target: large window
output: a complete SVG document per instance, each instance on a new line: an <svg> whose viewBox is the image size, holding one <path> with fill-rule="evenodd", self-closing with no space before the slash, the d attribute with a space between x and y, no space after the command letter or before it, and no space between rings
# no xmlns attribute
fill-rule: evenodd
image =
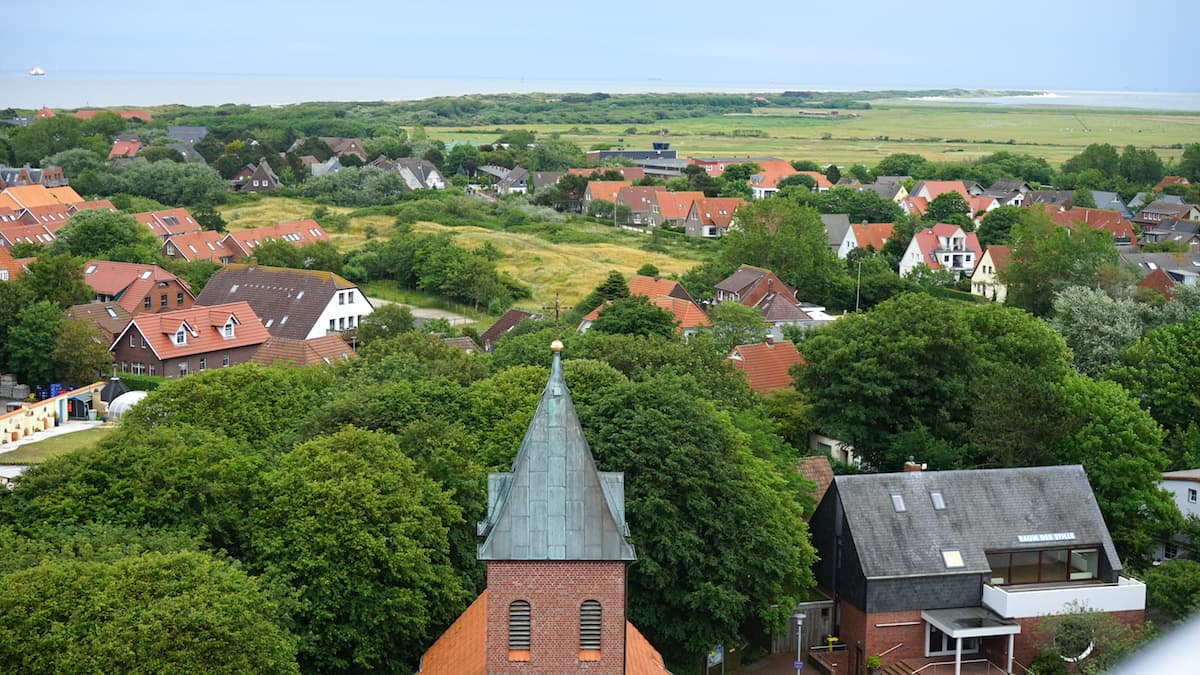
<svg viewBox="0 0 1200 675"><path fill-rule="evenodd" d="M947 635L937 628L926 622L926 656L954 654L956 650L955 639ZM979 651L980 642L979 638L963 638L962 643L962 653L975 653Z"/></svg>
<svg viewBox="0 0 1200 675"><path fill-rule="evenodd" d="M1081 549L1057 549L988 553L987 557L991 571L990 584L997 585L1062 582L1070 580L1091 580L1099 577L1099 548Z"/></svg>

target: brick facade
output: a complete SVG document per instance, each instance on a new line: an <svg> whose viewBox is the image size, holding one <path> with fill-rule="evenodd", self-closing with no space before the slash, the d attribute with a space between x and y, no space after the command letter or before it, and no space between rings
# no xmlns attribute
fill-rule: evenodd
<svg viewBox="0 0 1200 675"><path fill-rule="evenodd" d="M621 561L489 561L487 568L487 672L493 674L541 674L586 673L597 675L619 675L624 672L625 652L625 563ZM586 600L596 600L602 604L601 650L598 661L580 661L579 642L580 604ZM517 599L530 603L530 653L527 661L509 661L508 642L508 608Z"/></svg>
<svg viewBox="0 0 1200 675"><path fill-rule="evenodd" d="M260 346L257 344L188 355L160 360L134 325L119 339L110 351L116 371L123 373L146 374L177 378L182 375L181 365L187 364L186 374L193 374L204 370L235 366L249 361Z"/></svg>

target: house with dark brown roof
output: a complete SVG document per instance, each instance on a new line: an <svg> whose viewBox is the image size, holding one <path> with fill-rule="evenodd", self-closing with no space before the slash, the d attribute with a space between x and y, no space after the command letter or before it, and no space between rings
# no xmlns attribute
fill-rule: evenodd
<svg viewBox="0 0 1200 675"><path fill-rule="evenodd" d="M746 374L750 387L761 394L793 386L793 377L790 371L793 366L802 365L806 362L791 341L776 341L769 337L764 342L735 346L727 357L736 369Z"/></svg>
<svg viewBox="0 0 1200 675"><path fill-rule="evenodd" d="M262 343L250 358L251 362L267 366L279 365L296 368L300 368L312 365L332 365L357 358L357 354L340 335L330 335L306 340L276 337L270 337Z"/></svg>
<svg viewBox="0 0 1200 675"><path fill-rule="evenodd" d="M363 143L361 139L357 138L327 137L320 137L321 141L325 142L336 156L355 155L364 163L368 159L363 149Z"/></svg>
<svg viewBox="0 0 1200 675"><path fill-rule="evenodd" d="M1179 219L1193 221L1200 221L1200 207L1189 204L1177 204L1162 200L1157 200L1145 206L1131 220L1143 229L1149 229L1154 227L1164 220Z"/></svg>
<svg viewBox="0 0 1200 675"><path fill-rule="evenodd" d="M628 186L619 190L616 197L616 206L624 206L630 209L630 223L636 225L648 225L652 223L651 215L659 207L654 193L667 190L664 186Z"/></svg>
<svg viewBox="0 0 1200 675"><path fill-rule="evenodd" d="M680 226L684 224L693 205L696 200L705 198L704 192L688 191L675 192L663 190L652 193L652 199L654 200L647 224L652 227L667 226Z"/></svg>
<svg viewBox="0 0 1200 675"><path fill-rule="evenodd" d="M261 191L270 191L278 188L281 184L279 179L264 157L260 162L241 183L241 190L256 192Z"/></svg>
<svg viewBox="0 0 1200 675"><path fill-rule="evenodd" d="M134 314L167 312L187 309L193 305L195 299L187 283L175 275L153 264L144 264L91 260L84 264L84 280L96 293L96 302L115 303Z"/></svg>
<svg viewBox="0 0 1200 675"><path fill-rule="evenodd" d="M84 321L97 330L103 337L106 344L112 344L118 334L128 325L134 314L117 303L108 302L104 303L93 302L74 306L67 309L66 313L68 318Z"/></svg>
<svg viewBox="0 0 1200 675"><path fill-rule="evenodd" d="M1011 246L993 245L988 247L971 277L971 292L976 295L990 299L996 302L1003 303L1006 298L1006 285L1000 277L1008 267L1011 259Z"/></svg>
<svg viewBox="0 0 1200 675"><path fill-rule="evenodd" d="M222 240L223 246L232 253L233 259L247 258L252 257L254 248L264 242L278 239L299 247L321 241L330 241L329 236L315 220L306 219L302 220L287 221L257 228L230 231Z"/></svg>
<svg viewBox="0 0 1200 675"><path fill-rule="evenodd" d="M541 316L516 309L511 309L506 312L491 326L480 334L480 340L485 351L491 352L495 344L505 335L519 324L528 319L537 319Z"/></svg>
<svg viewBox="0 0 1200 675"><path fill-rule="evenodd" d="M210 368L226 367L247 362L269 335L249 305L243 301L157 314L139 314L120 332L109 349L122 372L179 377Z"/></svg>
<svg viewBox="0 0 1200 675"><path fill-rule="evenodd" d="M777 340L783 339L782 327L787 325L814 326L830 322L834 318L824 313L824 307L802 305L795 297L794 290L785 284L771 271L747 265L743 265L729 277L716 284L714 299L717 303L731 301L758 309L766 323L770 325L770 335Z"/></svg>
<svg viewBox="0 0 1200 675"><path fill-rule="evenodd" d="M213 306L239 301L248 303L272 336L304 340L335 334L352 334L363 318L373 311L372 305L355 284L331 272L271 267L242 264L230 264L213 275L196 301L198 306Z"/></svg>

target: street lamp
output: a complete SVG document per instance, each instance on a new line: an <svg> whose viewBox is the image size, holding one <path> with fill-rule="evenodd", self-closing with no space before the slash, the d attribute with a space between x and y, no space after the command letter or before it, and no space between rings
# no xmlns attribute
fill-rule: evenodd
<svg viewBox="0 0 1200 675"><path fill-rule="evenodd" d="M806 616L804 612L797 612L794 616L797 622L797 652L795 665L796 667L796 675L800 675L803 664L802 652L803 646L803 623Z"/></svg>

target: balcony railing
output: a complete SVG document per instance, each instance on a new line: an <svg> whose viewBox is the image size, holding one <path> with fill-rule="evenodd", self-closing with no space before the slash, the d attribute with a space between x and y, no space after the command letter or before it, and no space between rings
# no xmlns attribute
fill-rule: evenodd
<svg viewBox="0 0 1200 675"><path fill-rule="evenodd" d="M1091 610L1109 612L1144 610L1146 585L1138 580L1121 576L1117 583L1064 583L1060 585L1002 586L984 585L982 604L1005 618L1018 618L1033 617L1066 612L1072 604L1085 605Z"/></svg>

